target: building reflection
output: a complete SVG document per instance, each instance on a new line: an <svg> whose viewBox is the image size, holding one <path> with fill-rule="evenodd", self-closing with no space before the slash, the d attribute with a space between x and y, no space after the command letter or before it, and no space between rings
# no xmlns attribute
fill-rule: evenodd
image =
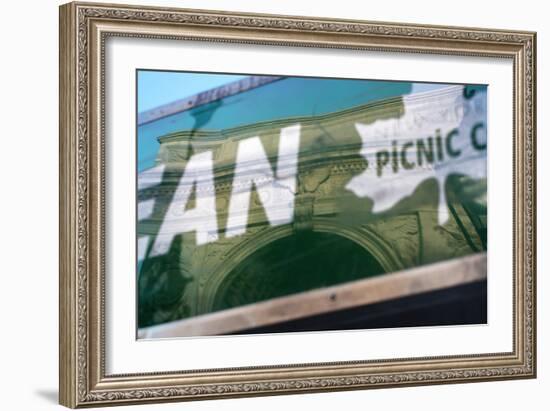
<svg viewBox="0 0 550 411"><path fill-rule="evenodd" d="M414 94L412 83L344 81L319 79L277 78L272 81L246 80L255 87L234 85L194 106L165 116L151 113L140 126L138 140L154 137L158 144L153 165L143 143L137 151L142 170L138 176L138 315L140 328L203 315L285 296L374 277L483 252L487 250L486 152L471 146L471 129L478 123L486 124L486 88L442 85L436 89ZM300 319L270 328L250 327L257 332L459 323L482 323L486 321L485 281L476 284L425 297L429 303L403 299L387 307L371 307L370 312L377 312L376 321L362 313L347 312L343 317ZM253 183L244 220L247 226L236 235L229 235L231 201L235 194L236 161L241 143L257 137L274 174L263 182ZM279 171L281 130L299 123L301 129L291 204L282 201L278 190L262 190L262 184L273 185ZM197 207L197 195L213 200L215 212L205 214L199 225L217 227L209 241L198 241L197 231L173 231L161 249L157 247L167 225L177 227L178 216ZM194 155L212 152L212 192L197 194L197 179L182 189L185 171ZM292 207L291 220L275 225L267 214L271 208ZM435 132L425 136L424 162L419 161L419 136L426 124ZM438 140L435 131L455 120L456 124ZM445 136L455 128L464 138L447 137L453 143L445 148ZM356 183L362 175L368 183L364 196ZM434 316L434 310L448 314L445 318ZM358 124L369 128L364 137ZM449 113L450 109L470 112ZM406 147L406 157L400 157Z"/></svg>

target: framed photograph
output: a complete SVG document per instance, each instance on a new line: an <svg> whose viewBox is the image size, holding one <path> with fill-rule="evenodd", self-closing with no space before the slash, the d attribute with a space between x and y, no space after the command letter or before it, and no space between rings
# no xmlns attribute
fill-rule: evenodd
<svg viewBox="0 0 550 411"><path fill-rule="evenodd" d="M536 376L535 257L536 35L532 32L415 25L72 2L60 7L60 404L70 407L105 405L525 378Z"/></svg>

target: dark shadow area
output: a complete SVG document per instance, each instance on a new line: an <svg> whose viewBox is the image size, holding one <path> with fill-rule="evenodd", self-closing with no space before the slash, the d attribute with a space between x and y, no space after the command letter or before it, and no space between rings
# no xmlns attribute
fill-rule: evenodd
<svg viewBox="0 0 550 411"><path fill-rule="evenodd" d="M233 334L251 334L291 332L368 329L427 326L482 324L487 324L487 281L477 282L374 304L347 309L252 329L238 331Z"/></svg>
<svg viewBox="0 0 550 411"><path fill-rule="evenodd" d="M213 311L227 309L289 295L366 278L384 273L383 269L374 257L357 243L335 234L306 231L277 240L263 247L242 261L226 278L219 288Z"/></svg>

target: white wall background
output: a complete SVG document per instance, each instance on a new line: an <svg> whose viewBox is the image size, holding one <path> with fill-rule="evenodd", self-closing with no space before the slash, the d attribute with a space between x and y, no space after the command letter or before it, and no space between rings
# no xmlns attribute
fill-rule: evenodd
<svg viewBox="0 0 550 411"><path fill-rule="evenodd" d="M58 0L4 2L2 9L1 35L2 59L0 66L0 151L1 201L0 239L1 245L0 322L0 408L7 410L37 410L62 409L57 405L58 295L58 217L58 152ZM504 410L547 410L550 386L550 358L549 337L550 301L549 258L545 249L548 239L544 229L549 227L550 189L545 186L545 177L550 175L550 162L544 160L544 154L550 152L548 111L550 87L546 73L550 72L550 29L543 3L534 0L487 2L465 0L454 2L401 0L369 2L352 0L322 1L231 0L131 1L135 3L197 8L402 22L533 30L538 32L538 154L538 210L539 249L538 268L538 350L539 378L532 380L452 385L225 400L178 404L132 406L124 409L208 410L351 409L396 409L402 407L430 410L453 410L490 408Z"/></svg>

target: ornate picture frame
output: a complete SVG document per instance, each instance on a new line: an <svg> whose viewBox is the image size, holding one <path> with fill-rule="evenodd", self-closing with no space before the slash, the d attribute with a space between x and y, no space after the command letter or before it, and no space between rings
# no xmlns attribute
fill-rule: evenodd
<svg viewBox="0 0 550 411"><path fill-rule="evenodd" d="M122 404L298 393L527 378L536 377L536 33L529 32L323 19L299 17L84 3L70 3L60 7L60 382L60 403L71 408ZM263 365L164 371L112 374L106 372L106 276L106 210L110 205L105 200L108 175L105 168L108 147L105 143L105 106L107 86L105 79L106 43L110 38L131 38L255 45L259 47L276 46L397 53L405 55L464 56L504 59L513 63L513 78L509 81L513 88L513 158L508 159L513 166L513 241L512 347L511 351L455 355L421 356L344 361L296 362L287 365L274 364L267 357Z"/></svg>

